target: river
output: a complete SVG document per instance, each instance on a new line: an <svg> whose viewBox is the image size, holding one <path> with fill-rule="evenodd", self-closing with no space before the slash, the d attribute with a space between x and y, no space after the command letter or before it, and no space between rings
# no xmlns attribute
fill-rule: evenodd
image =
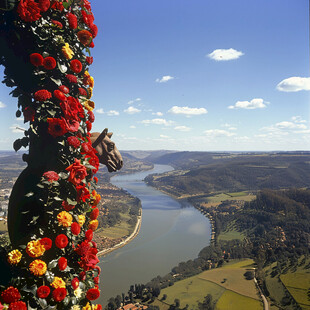
<svg viewBox="0 0 310 310"><path fill-rule="evenodd" d="M140 231L137 237L127 245L112 252L100 258L99 266L103 269L100 278L101 297L98 301L105 305L108 299L122 293L127 293L131 284L140 283L145 283L158 275L162 276L171 271L172 267L176 266L180 262L196 258L200 250L209 244L211 235L211 226L209 220L191 205L181 206L179 202L152 187L146 185L143 180L147 175L155 173L161 173L173 170L172 166L162 165L155 165L152 170L126 175L119 175L112 178L111 183L118 187L125 189L131 194L139 198L142 204L142 222Z"/></svg>

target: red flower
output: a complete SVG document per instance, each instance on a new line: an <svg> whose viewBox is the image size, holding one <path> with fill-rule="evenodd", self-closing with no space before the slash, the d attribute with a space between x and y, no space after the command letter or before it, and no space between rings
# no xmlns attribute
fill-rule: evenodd
<svg viewBox="0 0 310 310"><path fill-rule="evenodd" d="M14 302L10 304L8 309L11 310L27 310L27 306L25 302L21 301L16 301L18 302Z"/></svg>
<svg viewBox="0 0 310 310"><path fill-rule="evenodd" d="M23 112L24 118L24 122L28 122L29 121L33 122L35 117L35 110L31 107L25 107L24 111Z"/></svg>
<svg viewBox="0 0 310 310"><path fill-rule="evenodd" d="M58 261L58 266L60 270L65 270L67 267L67 259L64 257L60 257Z"/></svg>
<svg viewBox="0 0 310 310"><path fill-rule="evenodd" d="M37 20L41 17L40 13L40 9L38 3L37 3L33 0L20 0L19 4L18 5L17 11L21 19L26 22L32 22Z"/></svg>
<svg viewBox="0 0 310 310"><path fill-rule="evenodd" d="M41 11L41 12L45 12L49 9L50 5L50 1L48 0L39 0L39 3L38 4Z"/></svg>
<svg viewBox="0 0 310 310"><path fill-rule="evenodd" d="M68 180L69 181L75 185L79 185L81 182L87 175L86 167L79 162L81 161L75 158L75 162L73 164L66 168L67 169L65 170L70 172Z"/></svg>
<svg viewBox="0 0 310 310"><path fill-rule="evenodd" d="M74 136L71 136L67 138L67 141L69 145L75 148L78 148L80 145L81 144L79 139L78 138Z"/></svg>
<svg viewBox="0 0 310 310"><path fill-rule="evenodd" d="M93 237L93 231L90 229L85 232L85 237L87 241L91 241Z"/></svg>
<svg viewBox="0 0 310 310"><path fill-rule="evenodd" d="M59 90L65 94L68 94L69 92L69 88L64 85L60 85L62 86L59 86Z"/></svg>
<svg viewBox="0 0 310 310"><path fill-rule="evenodd" d="M98 277L101 273L101 268L99 266L95 266L94 269L95 270L99 271L98 272Z"/></svg>
<svg viewBox="0 0 310 310"><path fill-rule="evenodd" d="M87 64L91 65L93 62L93 57L91 57L87 56L86 59Z"/></svg>
<svg viewBox="0 0 310 310"><path fill-rule="evenodd" d="M87 131L90 132L92 128L92 123L88 121L86 121L86 123Z"/></svg>
<svg viewBox="0 0 310 310"><path fill-rule="evenodd" d="M76 187L77 191L77 201L79 202L81 201L86 202L86 200L90 198L90 194L88 190L85 186L79 185Z"/></svg>
<svg viewBox="0 0 310 310"><path fill-rule="evenodd" d="M59 175L54 171L48 171L44 173L43 176L45 178L50 182L57 181L59 179Z"/></svg>
<svg viewBox="0 0 310 310"><path fill-rule="evenodd" d="M90 27L90 30L92 34L93 38L95 38L97 36L98 30L97 26L94 24L93 23Z"/></svg>
<svg viewBox="0 0 310 310"><path fill-rule="evenodd" d="M31 64L38 67L38 66L42 66L43 64L43 56L41 54L37 53L32 53L30 56L30 60Z"/></svg>
<svg viewBox="0 0 310 310"><path fill-rule="evenodd" d="M45 238L40 239L40 243L45 247L45 250L47 250L51 249L52 245L52 240L49 238L45 237Z"/></svg>
<svg viewBox="0 0 310 310"><path fill-rule="evenodd" d="M55 68L56 66L56 60L52 57L49 56L49 57L44 58L43 63L44 68L48 70L51 70Z"/></svg>
<svg viewBox="0 0 310 310"><path fill-rule="evenodd" d="M98 183L98 179L95 175L94 180L97 184Z"/></svg>
<svg viewBox="0 0 310 310"><path fill-rule="evenodd" d="M86 30L82 30L77 33L77 35L79 40L84 46L88 46L92 41L92 34L88 31Z"/></svg>
<svg viewBox="0 0 310 310"><path fill-rule="evenodd" d="M55 118L49 118L47 119L48 125L48 133L54 137L54 138L60 136L64 135L69 130L67 130L65 121L63 119Z"/></svg>
<svg viewBox="0 0 310 310"><path fill-rule="evenodd" d="M54 90L53 94L54 96L55 97L61 101L65 101L67 97L66 97L62 91L58 90Z"/></svg>
<svg viewBox="0 0 310 310"><path fill-rule="evenodd" d="M5 303L9 303L7 304L18 301L21 297L21 296L17 288L14 288L12 285L5 290L1 293L2 301Z"/></svg>
<svg viewBox="0 0 310 310"><path fill-rule="evenodd" d="M77 278L73 278L71 282L71 284L74 290L78 288L79 286L79 279Z"/></svg>
<svg viewBox="0 0 310 310"><path fill-rule="evenodd" d="M81 230L80 226L77 222L73 222L71 225L71 231L73 235L77 235L79 234Z"/></svg>
<svg viewBox="0 0 310 310"><path fill-rule="evenodd" d="M40 286L37 290L37 294L38 298L43 298L43 299L48 297L50 293L50 289L49 287L44 285L45 286Z"/></svg>
<svg viewBox="0 0 310 310"><path fill-rule="evenodd" d="M86 254L82 256L80 261L79 263L80 267L87 271L88 270L94 269L97 263L98 265L99 261L99 260L96 254L98 253L98 250L95 248L90 248L86 253Z"/></svg>
<svg viewBox="0 0 310 310"><path fill-rule="evenodd" d="M79 88L79 92L81 96L85 96L86 98L87 94L87 91L83 88Z"/></svg>
<svg viewBox="0 0 310 310"><path fill-rule="evenodd" d="M66 16L68 20L69 26L69 28L74 29L78 28L77 27L77 18L74 14L70 13L69 12Z"/></svg>
<svg viewBox="0 0 310 310"><path fill-rule="evenodd" d="M94 45L95 47L93 40L89 45L90 48L94 48Z"/></svg>
<svg viewBox="0 0 310 310"><path fill-rule="evenodd" d="M98 289L92 288L88 290L86 294L86 298L89 300L94 300L98 298L99 298L100 294L100 291Z"/></svg>
<svg viewBox="0 0 310 310"><path fill-rule="evenodd" d="M59 248L65 248L68 244L68 239L66 235L62 234L61 234L57 236L55 240L55 245Z"/></svg>
<svg viewBox="0 0 310 310"><path fill-rule="evenodd" d="M76 207L74 206L76 205L72 205L68 204L65 200L64 202L63 200L62 205L67 212L68 212Z"/></svg>
<svg viewBox="0 0 310 310"><path fill-rule="evenodd" d="M75 73L80 73L82 69L82 63L77 59L73 59L72 61L71 59L70 65L70 69Z"/></svg>
<svg viewBox="0 0 310 310"><path fill-rule="evenodd" d="M88 113L88 121L92 123L94 122L95 118L94 113L92 111L88 111L87 115Z"/></svg>
<svg viewBox="0 0 310 310"><path fill-rule="evenodd" d="M77 77L71 74L67 74L66 77L70 83L77 83Z"/></svg>
<svg viewBox="0 0 310 310"><path fill-rule="evenodd" d="M97 218L99 214L99 210L100 209L97 208L93 209L90 215L90 219L93 220L97 219Z"/></svg>
<svg viewBox="0 0 310 310"><path fill-rule="evenodd" d="M99 168L99 160L97 156L96 155L92 156L87 155L86 158L90 160L87 160L90 162L88 163L94 167L94 169L92 169L93 174L97 173L97 172Z"/></svg>
<svg viewBox="0 0 310 310"><path fill-rule="evenodd" d="M52 24L53 24L59 28L62 29L63 27L62 23L56 20L51 20Z"/></svg>
<svg viewBox="0 0 310 310"><path fill-rule="evenodd" d="M55 1L52 5L51 8L57 10L62 11L64 8L62 2Z"/></svg>
<svg viewBox="0 0 310 310"><path fill-rule="evenodd" d="M79 277L81 281L85 281L86 279L86 275L85 271L82 271L79 275Z"/></svg>
<svg viewBox="0 0 310 310"><path fill-rule="evenodd" d="M94 282L95 284L99 284L100 280L99 281L99 276L98 276L94 278Z"/></svg>
<svg viewBox="0 0 310 310"><path fill-rule="evenodd" d="M53 292L52 294L53 298L56 302L61 302L65 298L67 294L67 290L64 288L56 288Z"/></svg>
<svg viewBox="0 0 310 310"><path fill-rule="evenodd" d="M86 255L88 251L89 251L91 247L89 242L86 240L82 242L77 246L77 248L75 250L78 255L82 256Z"/></svg>
<svg viewBox="0 0 310 310"><path fill-rule="evenodd" d="M37 101L45 101L51 98L52 96L52 94L48 91L44 89L40 90L38 90L38 91L34 93L34 99Z"/></svg>

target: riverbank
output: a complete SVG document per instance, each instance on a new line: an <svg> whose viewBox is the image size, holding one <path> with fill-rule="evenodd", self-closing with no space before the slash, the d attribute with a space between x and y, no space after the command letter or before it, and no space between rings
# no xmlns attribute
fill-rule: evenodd
<svg viewBox="0 0 310 310"><path fill-rule="evenodd" d="M116 250L124 246L133 240L139 233L141 227L142 219L142 209L140 210L140 214L137 218L137 222L134 230L131 235L126 238L126 239L110 248L108 248L98 252L97 255L98 257L103 256Z"/></svg>

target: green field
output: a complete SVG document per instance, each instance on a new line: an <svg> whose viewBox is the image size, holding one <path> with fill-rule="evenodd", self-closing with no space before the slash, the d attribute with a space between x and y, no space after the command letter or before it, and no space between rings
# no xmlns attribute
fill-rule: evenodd
<svg viewBox="0 0 310 310"><path fill-rule="evenodd" d="M245 237L246 236L242 233L235 230L228 230L230 231L221 232L218 237L218 241L219 240L227 241L236 239L241 240L243 240Z"/></svg>
<svg viewBox="0 0 310 310"><path fill-rule="evenodd" d="M282 282L296 301L301 306L306 309L310 309L310 301L307 295L307 292L310 286L310 274L309 270L304 270L304 272L298 272L292 273L290 272L286 274L281 274L280 278Z"/></svg>
<svg viewBox="0 0 310 310"><path fill-rule="evenodd" d="M126 222L131 218L129 214L120 214L121 216L121 222L116 225L112 227L103 228L99 228L95 233L101 237L107 237L113 239L119 238L130 235L132 232L134 228L133 228Z"/></svg>
<svg viewBox="0 0 310 310"><path fill-rule="evenodd" d="M262 303L258 300L252 299L236 293L228 290L226 290L223 294L219 300L216 305L216 310L250 310L261 310L264 308L263 307Z"/></svg>
<svg viewBox="0 0 310 310"><path fill-rule="evenodd" d="M207 197L207 202L210 203L220 203L227 200L232 200L251 201L255 199L256 197L256 195L249 194L246 192L236 192L232 193L222 193Z"/></svg>
<svg viewBox="0 0 310 310"><path fill-rule="evenodd" d="M201 273L195 276L177 282L172 286L162 290L159 299L161 299L164 293L168 296L164 303L173 304L175 299L179 299L182 308L188 304L190 309L198 309L198 302L202 302L204 298L207 294L211 294L214 301L217 301L216 309L233 309L254 309L252 310L262 309L262 305L259 299L253 280L246 280L243 275L247 269L252 269L254 261L250 259L245 260L235 260L221 268L212 269ZM237 308L226 307L231 303L235 304ZM251 307L245 308L242 306L247 304Z"/></svg>

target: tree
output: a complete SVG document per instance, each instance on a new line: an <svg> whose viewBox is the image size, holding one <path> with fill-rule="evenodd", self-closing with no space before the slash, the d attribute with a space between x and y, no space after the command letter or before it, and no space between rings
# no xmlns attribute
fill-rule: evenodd
<svg viewBox="0 0 310 310"><path fill-rule="evenodd" d="M249 270L244 273L244 278L245 276L246 280L253 280L254 278L254 271L251 271Z"/></svg>

